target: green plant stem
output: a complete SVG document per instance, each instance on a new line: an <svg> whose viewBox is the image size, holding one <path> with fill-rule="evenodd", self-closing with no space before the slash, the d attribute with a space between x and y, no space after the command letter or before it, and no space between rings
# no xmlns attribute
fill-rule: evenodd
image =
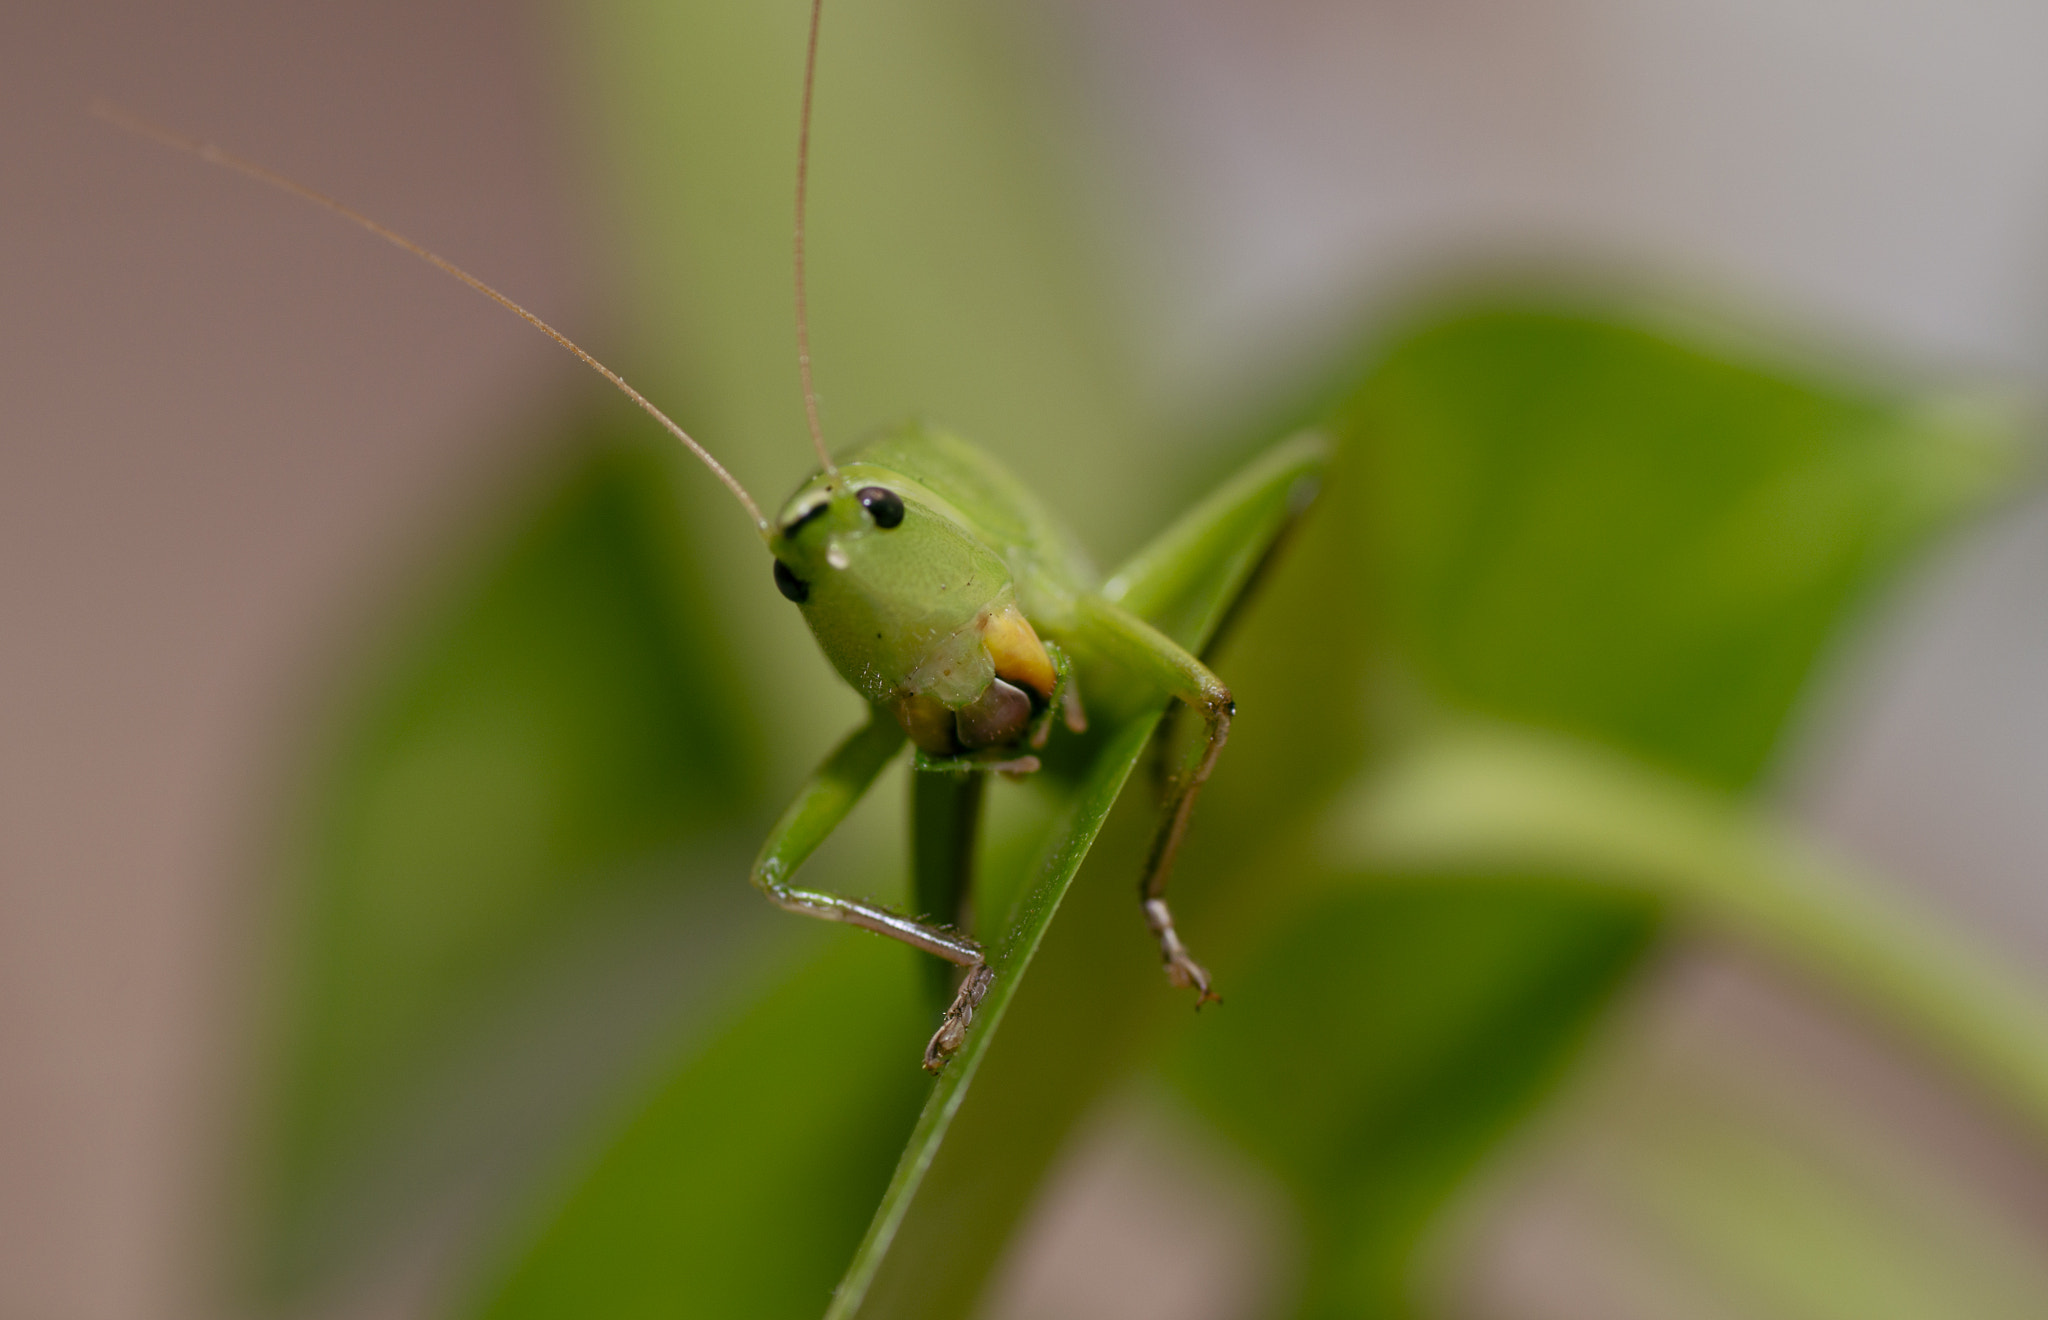
<svg viewBox="0 0 2048 1320"><path fill-rule="evenodd" d="M1937 1050L2048 1141L2048 1008L2041 993L1899 890L1834 857L1754 806L1698 788L1595 747L1527 731L1462 725L1425 738L1366 778L1339 804L1329 835L1335 861L1384 873L1499 872L1556 876L1653 894L1673 903L1682 914L1766 951L1772 957L1822 979Z"/></svg>

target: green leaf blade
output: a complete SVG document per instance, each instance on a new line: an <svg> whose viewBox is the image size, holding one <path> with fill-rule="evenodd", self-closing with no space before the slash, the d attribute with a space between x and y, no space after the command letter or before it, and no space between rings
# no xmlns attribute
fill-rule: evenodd
<svg viewBox="0 0 2048 1320"><path fill-rule="evenodd" d="M1720 787L1750 785L1766 766L1787 716L1841 624L1929 537L2002 488L2018 465L2011 426L1991 409L1976 413L1910 393L1784 366L1675 336L1625 316L1512 297L1448 310L1397 343L1339 412L1343 431L1358 437L1372 478L1360 544L1392 646L1443 703L1603 741Z"/></svg>
<svg viewBox="0 0 2048 1320"><path fill-rule="evenodd" d="M706 1049L690 1050L642 1097L563 1200L511 1246L503 1274L470 1312L483 1320L535 1320L600 1313L615 1320L646 1320L683 1315L808 1319L821 1311L868 1208L874 1204L928 1088L914 1063L929 1027L921 979L906 950L874 940L836 940L732 1019Z"/></svg>
<svg viewBox="0 0 2048 1320"><path fill-rule="evenodd" d="M974 1080L1069 885L1121 793L1159 718L1155 715L1126 722L1109 737L1095 757L1085 778L1069 792L1003 941L990 957L997 975L968 1040L935 1085L870 1226L827 1312L828 1320L846 1320L861 1313L875 1279L890 1254Z"/></svg>
<svg viewBox="0 0 2048 1320"><path fill-rule="evenodd" d="M1342 784L1469 715L1572 735L1713 791L1747 790L1779 754L1797 709L1849 626L1916 551L2004 489L2017 469L2012 431L1995 418L1671 334L1661 321L1514 293L1431 309L1375 354L1331 415L1345 449L1304 550L1309 585L1241 649L1247 754L1266 756L1271 783L1218 784L1214 812L1264 848L1225 841L1228 874L1210 878L1199 860L1183 880L1224 892L1262 887L1288 862L1314 873L1321 814ZM1408 1314L1416 1307L1408 1263L1427 1226L1484 1157L1542 1100L1664 929L1664 903L1639 891L1585 886L1555 851L1508 848L1447 861L1425 880L1394 856L1322 860L1326 892L1239 902L1232 911L1278 924L1270 950L1221 968L1233 993L1230 1017L1184 1038L1171 1073L1195 1104L1258 1149L1285 1131L1296 1145L1265 1155L1297 1191L1310 1247L1303 1314ZM1349 931L1350 958L1408 968L1405 980L1327 966L1320 980L1288 961L1346 956L1310 937L1319 929ZM1347 677L1304 639L1356 646L1351 673L1373 675L1362 737L1351 732ZM1327 1087L1345 1098L1309 1115L1295 1111L1297 1094ZM1526 1015L1449 1012L1459 1004L1530 1005ZM1361 1051L1385 1074L1350 1083ZM1257 1019L1257 1048L1233 1039Z"/></svg>
<svg viewBox="0 0 2048 1320"><path fill-rule="evenodd" d="M487 1139L489 1124L455 1123L453 1110L487 1102L471 1092L520 1049L520 1013L548 1015L531 990L579 962L606 931L673 909L703 874L690 866L649 867L649 859L714 832L745 800L752 774L741 709L717 636L702 626L701 590L662 532L664 472L648 451L620 447L604 421L575 422L573 456L546 496L525 506L398 641L357 702L350 733L322 772L294 853L302 904L286 937L294 964L284 997L265 1149L260 1150L255 1282L276 1296L314 1288L403 1217L493 1159L489 1147L553 1107L574 1109L571 1089ZM445 1140L450 1123L479 1134L475 1143Z"/></svg>

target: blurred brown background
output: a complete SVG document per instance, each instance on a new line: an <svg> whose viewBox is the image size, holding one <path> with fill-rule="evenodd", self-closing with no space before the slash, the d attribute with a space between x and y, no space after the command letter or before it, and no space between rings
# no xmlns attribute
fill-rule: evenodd
<svg viewBox="0 0 2048 1320"><path fill-rule="evenodd" d="M0 1314L51 1318L209 1313L210 1225L248 1028L251 940L264 898L249 877L279 803L270 787L361 612L484 475L515 464L521 402L563 365L545 342L312 211L111 132L83 115L94 94L231 143L426 236L572 324L590 303L572 253L573 185L547 147L556 110L538 79L530 29L494 6L10 5L0 17L0 179L4 179L5 439L0 445L0 657L5 760L0 772Z"/></svg>
<svg viewBox="0 0 2048 1320"><path fill-rule="evenodd" d="M278 807L276 783L365 619L444 530L531 457L521 417L575 370L547 343L465 292L306 208L105 130L82 113L101 94L307 179L473 268L603 350L606 216L563 144L579 92L548 53L551 13L480 5L12 5L0 14L0 398L0 1208L0 1315L92 1320L215 1312L215 1220L240 1093L265 895L253 879ZM1739 4L1101 0L1053 7L1063 65L1092 127L1073 167L1106 188L1098 212L1147 345L1146 380L1188 412L1416 272L1479 249L1586 251L1691 277L1704 289L1891 354L2039 387L2048 339L2048 10L2015 1ZM1703 951L1673 963L1463 1240L1449 1292L1474 1316L1700 1315L1652 1253L1623 1251L1637 1217L1614 1170L1661 1135L1629 1127L1645 1094L1716 1111L1768 1110L1858 1160L1897 1149L1987 1233L2048 1241L2048 1179L2000 1125L1840 1014L1726 954ZM1784 774L1783 794L1836 841L1922 887L1972 931L2038 969L2048 948L2048 520L2022 509L1951 554L1875 638ZM1110 1131L1057 1188L1017 1284L1019 1313L1141 1314L1146 1249L1092 1258L1086 1216L1140 1219L1174 1165ZM402 1289L358 1308L404 1310Z"/></svg>

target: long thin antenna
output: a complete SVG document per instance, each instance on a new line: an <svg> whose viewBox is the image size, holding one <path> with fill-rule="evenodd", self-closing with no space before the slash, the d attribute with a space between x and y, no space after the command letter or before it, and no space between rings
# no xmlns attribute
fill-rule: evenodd
<svg viewBox="0 0 2048 1320"><path fill-rule="evenodd" d="M249 177L314 204L349 221L434 266L528 322L608 380L698 457L735 496L764 537L770 525L747 490L699 443L619 375L532 312L456 265L332 198L251 161L229 153L213 144L190 139L165 127L130 114L103 99L93 100L88 112L107 123L167 147Z"/></svg>
<svg viewBox="0 0 2048 1320"><path fill-rule="evenodd" d="M824 439L813 380L809 338L806 281L805 231L810 132L817 51L823 0L812 0L800 115L793 252L798 359L804 403L811 439L824 473L836 476L837 470Z"/></svg>

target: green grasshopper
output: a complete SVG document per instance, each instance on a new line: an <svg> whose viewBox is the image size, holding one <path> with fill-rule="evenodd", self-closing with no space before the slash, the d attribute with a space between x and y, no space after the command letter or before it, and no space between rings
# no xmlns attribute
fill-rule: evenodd
<svg viewBox="0 0 2048 1320"><path fill-rule="evenodd" d="M1100 579L1065 528L1015 478L985 454L946 432L914 424L883 434L815 473L784 506L768 539L778 587L798 605L827 658L872 707L871 719L828 757L772 830L753 868L753 880L779 907L876 931L960 965L966 973L925 1054L934 1072L958 1046L993 976L978 944L955 930L903 916L868 902L791 886L792 873L851 809L907 740L915 745L917 778L1034 772L1056 711L1074 733L1085 727L1072 655L1112 668L1162 699L1178 699L1203 719L1203 733L1170 774L1141 887L1142 908L1172 983L1214 1000L1209 974L1187 953L1166 900L1167 883L1194 801L1226 740L1235 706L1229 689L1205 664L1123 603L1131 578ZM1194 559L1241 508L1289 491L1319 471L1324 448L1311 438L1282 448L1202 507L1210 523L1175 527L1176 550ZM952 795L920 782L913 810L978 811L974 788ZM919 885L922 893L966 892L963 878ZM971 849L972 823L952 831ZM945 858L918 858L917 867L944 866ZM1138 559L1171 572L1151 551Z"/></svg>
<svg viewBox="0 0 2048 1320"><path fill-rule="evenodd" d="M836 460L825 444L812 382L805 301L804 231L809 132L822 0L813 0L800 115L794 254L799 370L817 468L771 519L712 454L627 382L542 319L459 267L334 200L252 162L96 102L92 113L127 130L307 199L419 257L531 323L608 380L701 459L746 510L771 555L774 585L800 609L826 658L871 707L869 719L824 760L774 826L751 870L752 883L784 910L860 927L932 954L963 969L923 1059L935 1073L960 1046L995 974L980 945L960 929L971 888L975 834L987 775L1035 773L1056 719L1076 734L1086 729L1077 664L1155 702L1179 701L1202 719L1202 732L1163 771L1159 820L1140 882L1141 905L1171 984L1195 991L1197 1006L1219 997L1177 932L1165 891L1196 798L1226 741L1235 708L1230 690L1206 664L1147 620L1187 587L1226 536L1241 535L1249 512L1286 503L1286 519L1258 521L1266 538L1254 559L1272 550L1311 492L1327 455L1319 438L1302 437L1267 454L1173 526L1118 574L1103 580L1069 531L1007 469L962 439L924 424L906 424L858 445ZM919 899L945 909L936 919L906 916L878 904L791 884L800 865L846 817L907 742L915 746L913 867ZM1239 594L1257 573L1236 577Z"/></svg>

